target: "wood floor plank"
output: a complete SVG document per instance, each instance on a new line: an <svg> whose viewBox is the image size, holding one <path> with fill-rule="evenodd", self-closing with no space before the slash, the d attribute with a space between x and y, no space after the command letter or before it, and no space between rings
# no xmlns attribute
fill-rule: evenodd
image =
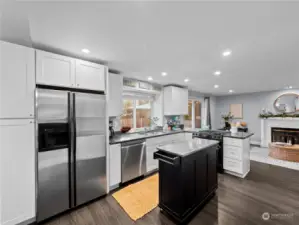
<svg viewBox="0 0 299 225"><path fill-rule="evenodd" d="M251 171L245 179L241 179L225 174L219 174L218 180L219 186L216 194L211 200L193 219L189 224L192 225L266 225L295 225L299 224L299 171L284 168L251 161ZM134 223L110 194L104 198L45 223L47 225L150 225L172 225L174 224L170 219L160 212L158 207ZM272 213L273 217L266 221L262 219L262 214L266 212Z"/></svg>

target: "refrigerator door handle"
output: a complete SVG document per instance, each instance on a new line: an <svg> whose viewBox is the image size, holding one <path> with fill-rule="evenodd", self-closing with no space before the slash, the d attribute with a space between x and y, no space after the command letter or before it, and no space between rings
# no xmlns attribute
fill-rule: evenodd
<svg viewBox="0 0 299 225"><path fill-rule="evenodd" d="M73 206L76 206L77 204L77 198L76 200L77 191L76 171L76 161L77 155L76 157L77 141L76 143L77 138L77 134L76 115L76 94L74 93L72 93L72 101L71 106L72 114L73 136L72 140L73 148L72 155L73 153L72 161L73 159L72 168L73 173L72 177L73 181L72 185L74 193L73 196Z"/></svg>
<svg viewBox="0 0 299 225"><path fill-rule="evenodd" d="M67 95L67 120L68 124L69 140L68 157L69 165L68 163L69 179L69 207L71 208L73 207L73 203L72 199L73 199L72 178L72 170L71 172L72 164L72 129L71 112L71 107L70 102L71 104L71 99L70 92L68 92Z"/></svg>

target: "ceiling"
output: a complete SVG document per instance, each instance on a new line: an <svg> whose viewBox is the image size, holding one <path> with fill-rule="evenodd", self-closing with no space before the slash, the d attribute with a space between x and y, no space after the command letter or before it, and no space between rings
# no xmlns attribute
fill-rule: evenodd
<svg viewBox="0 0 299 225"><path fill-rule="evenodd" d="M22 1L12 3L11 1L1 6L2 39L24 39L27 43L31 41L33 47L50 50L100 62L107 62L110 68L121 71L124 76L145 80L151 75L155 83L166 84L173 83L183 85L187 84L190 89L215 95L227 95L229 89L233 89L235 94L282 89L288 85L299 88L299 2L263 2L159 2L134 1L126 2L68 2ZM228 48L232 50L232 55L224 58L221 53ZM81 52L81 48L87 48L92 52L87 56ZM223 73L218 77L212 74L215 70L219 70ZM167 72L168 76L162 77L160 72ZM184 83L185 78L191 79L188 83ZM218 89L213 88L215 84L219 85Z"/></svg>

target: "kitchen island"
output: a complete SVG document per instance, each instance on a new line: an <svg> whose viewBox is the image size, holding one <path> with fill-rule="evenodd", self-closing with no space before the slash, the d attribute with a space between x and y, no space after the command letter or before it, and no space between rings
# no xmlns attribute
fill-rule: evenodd
<svg viewBox="0 0 299 225"><path fill-rule="evenodd" d="M177 222L182 223L189 221L199 208L205 204L214 194L218 186L217 173L217 151L218 141L197 138L191 141L183 141L157 147L158 151L154 153L154 158L159 160L159 206L162 212L164 212Z"/></svg>

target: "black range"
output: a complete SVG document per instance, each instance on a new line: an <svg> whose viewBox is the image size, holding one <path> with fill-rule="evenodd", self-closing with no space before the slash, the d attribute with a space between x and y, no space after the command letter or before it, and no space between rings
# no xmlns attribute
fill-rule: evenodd
<svg viewBox="0 0 299 225"><path fill-rule="evenodd" d="M206 131L202 131L195 133L193 133L193 138L199 138L203 139L214 140L219 141L218 145L217 162L217 170L219 173L223 173L224 172L223 165L223 138L224 134L229 133L231 133L226 131L212 130L208 130Z"/></svg>

